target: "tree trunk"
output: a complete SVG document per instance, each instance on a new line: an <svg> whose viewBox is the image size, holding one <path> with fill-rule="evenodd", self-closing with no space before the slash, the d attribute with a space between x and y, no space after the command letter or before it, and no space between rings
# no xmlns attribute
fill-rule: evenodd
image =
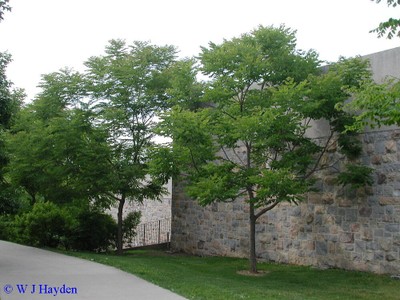
<svg viewBox="0 0 400 300"><path fill-rule="evenodd" d="M250 221L250 253L249 257L250 267L250 272L255 273L257 273L257 269L256 250L256 242L255 231L256 219L254 205L253 203L250 203Z"/></svg>
<svg viewBox="0 0 400 300"><path fill-rule="evenodd" d="M123 253L123 230L122 226L123 218L123 210L125 202L125 195L122 195L121 199L120 197L118 208L117 223L118 228L117 233L117 253L118 255L122 255Z"/></svg>

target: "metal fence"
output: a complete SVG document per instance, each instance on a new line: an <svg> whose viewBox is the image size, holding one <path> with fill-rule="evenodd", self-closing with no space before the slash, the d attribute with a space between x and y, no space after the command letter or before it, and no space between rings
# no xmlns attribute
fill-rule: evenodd
<svg viewBox="0 0 400 300"><path fill-rule="evenodd" d="M136 234L131 243L124 246L130 248L161 244L170 242L171 223L171 219L163 219L157 221L146 223L140 224L136 229Z"/></svg>

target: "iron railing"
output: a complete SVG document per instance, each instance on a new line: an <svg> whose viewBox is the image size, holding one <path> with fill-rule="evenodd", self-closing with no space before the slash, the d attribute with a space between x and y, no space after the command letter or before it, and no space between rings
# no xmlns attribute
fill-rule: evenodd
<svg viewBox="0 0 400 300"><path fill-rule="evenodd" d="M139 224L135 231L137 232L131 243L124 246L130 248L140 247L161 244L170 242L171 224L171 219L164 219L156 221L147 223Z"/></svg>

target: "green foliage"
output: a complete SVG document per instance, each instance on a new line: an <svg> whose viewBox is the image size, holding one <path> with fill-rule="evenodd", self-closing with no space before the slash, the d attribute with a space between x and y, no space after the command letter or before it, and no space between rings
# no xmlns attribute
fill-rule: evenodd
<svg viewBox="0 0 400 300"><path fill-rule="evenodd" d="M15 215L27 206L23 198L23 194L20 189L12 185L5 181L0 181L0 215Z"/></svg>
<svg viewBox="0 0 400 300"><path fill-rule="evenodd" d="M0 214L0 240L4 240L11 241L15 240L16 234L16 229L14 223L14 216Z"/></svg>
<svg viewBox="0 0 400 300"><path fill-rule="evenodd" d="M36 202L31 211L23 214L16 217L14 224L16 231L16 241L39 247L57 247L66 243L73 220L66 210L59 207L55 204L50 202Z"/></svg>
<svg viewBox="0 0 400 300"><path fill-rule="evenodd" d="M134 212L129 212L125 217L123 221L122 227L123 231L123 237L124 243L131 243L133 239L136 235L136 229L139 224L140 224L140 220L142 215L140 211L136 211Z"/></svg>
<svg viewBox="0 0 400 300"><path fill-rule="evenodd" d="M377 33L378 38L380 38L386 35L387 39L391 39L396 36L396 37L400 37L400 19L389 18L388 20L379 24L378 27L370 31L370 32ZM390 6L395 7L400 4L399 0L387 0L387 5ZM379 3L382 1L380 0L370 0Z"/></svg>
<svg viewBox="0 0 400 300"><path fill-rule="evenodd" d="M199 101L204 89L204 84L198 82L196 78L198 71L195 59L184 59L173 64L167 71L169 78L170 76L169 87L167 90L168 98L169 96L168 102L170 106L178 105L186 108L190 110L194 110L200 107L201 103Z"/></svg>
<svg viewBox="0 0 400 300"><path fill-rule="evenodd" d="M106 250L115 245L117 229L117 225L114 219L110 215L93 208L81 210L76 217L76 221L77 221L72 229L69 238L68 236L69 245L72 249L90 251L97 251Z"/></svg>
<svg viewBox="0 0 400 300"><path fill-rule="evenodd" d="M371 75L367 63L359 59L341 59L321 73L316 52L296 50L295 32L282 26L278 28L260 27L251 32L230 40L225 40L220 44L210 43L208 47L203 47L200 56L200 70L211 78L197 102L202 104L195 108L181 103L162 116L163 121L158 131L173 138L173 143L169 148L172 152L174 165L181 173L181 180L185 180L187 193L203 206L216 201L224 202L242 198L249 203L250 218L253 226L257 219L283 201L298 203L314 183L312 176L319 168L321 158L337 132L339 136L339 144L344 153L356 156L360 150L355 136L349 133L341 133L353 119L345 111L336 109L350 97L349 89L359 89L364 81L369 79ZM332 135L325 139L317 139L307 134L311 123L322 118L329 123ZM255 271L255 246L251 251L252 271ZM251 232L250 246L255 244L255 232Z"/></svg>
<svg viewBox="0 0 400 300"><path fill-rule="evenodd" d="M367 125L373 128L377 126L379 127L383 125L400 125L400 82L394 78L387 78L384 82L379 84L372 81L367 81L363 83L361 89L352 90L353 96L353 100L345 106L345 109L356 113L355 122L353 125L347 127L349 130L358 131L362 130Z"/></svg>
<svg viewBox="0 0 400 300"><path fill-rule="evenodd" d="M203 99L204 105L194 110L189 110L183 106L176 107L164 115L159 131L172 137L174 142L171 149L175 153L174 162L187 178L188 182L187 192L204 205L217 201L230 201L243 196L256 207L260 208L283 201L297 201L313 182L311 175L317 168L317 157L327 149L317 140L311 138L306 134L311 120L326 119L330 124L331 130L339 134L338 143L343 153L353 157L359 155L361 150L359 142L352 133L341 133L354 118L343 111L334 108L350 97L349 88L358 89L371 75L366 62L360 59L340 59L338 63L332 65L322 74L318 73L318 58L295 49L294 32L283 27L277 28L261 27L252 32L218 45L211 43L209 48L204 48L200 56L203 72L211 76L212 80L206 88ZM291 62L286 65L283 71L280 62Z"/></svg>
<svg viewBox="0 0 400 300"><path fill-rule="evenodd" d="M11 8L9 4L9 0L0 0L0 23L3 19L4 21L4 12L9 11L11 11Z"/></svg>
<svg viewBox="0 0 400 300"><path fill-rule="evenodd" d="M4 52L0 52L0 129L9 128L12 123L13 116L18 110L25 96L22 90L18 89L13 89L12 86L13 86L12 82L7 79L6 73L6 69L8 65L11 61L11 54ZM1 13L0 18L1 20Z"/></svg>
<svg viewBox="0 0 400 300"><path fill-rule="evenodd" d="M108 207L116 200L123 207L125 200L141 202L145 199L158 199L165 191L164 185L170 177L168 172L152 163L154 148L154 130L156 113L165 110L175 101L192 93L196 95L200 88L183 90L192 63L188 61L179 64L175 62L176 49L171 46L157 46L144 42L135 42L129 46L122 40L112 40L107 47L104 55L90 58L85 64L87 68L85 74L66 69L44 75L40 84L42 91L33 101L19 112L4 140L10 156L3 159L10 162L6 169L8 177L13 185L23 187L30 196L32 205L40 199L64 205L78 202L91 203L101 210ZM101 240L97 237L84 248L102 247L106 242ZM103 224L99 230L104 231L108 221L104 220ZM170 80L173 74L177 75L174 80ZM117 224L122 227L122 218ZM83 224L85 228L92 224ZM189 78L187 82L194 81Z"/></svg>
<svg viewBox="0 0 400 300"><path fill-rule="evenodd" d="M4 238L14 241L30 245L42 247L65 248L69 249L93 251L105 250L112 246L115 246L116 232L116 222L111 216L95 208L86 205L79 207L75 204L62 207L51 202L44 202L40 201L35 203L30 211L18 215L13 219L9 217L1 217L1 224L5 229Z"/></svg>
<svg viewBox="0 0 400 300"><path fill-rule="evenodd" d="M346 166L346 170L342 172L339 174L337 179L338 183L344 186L347 185L351 185L351 187L355 189L366 186L367 185L371 186L373 183L371 176L373 169L362 165L347 164Z"/></svg>
<svg viewBox="0 0 400 300"><path fill-rule="evenodd" d="M22 186L31 197L33 203L39 194L49 201L60 203L67 203L75 199L95 198L105 188L108 174L105 167L108 156L108 146L106 142L106 135L100 130L93 127L90 114L79 109L67 110L60 108L57 113L54 109L51 118L48 114L43 119L39 112L43 105L42 97L35 102L21 111L12 130L6 139L8 152L12 153L8 168L8 174L14 185ZM100 204L107 207L107 202Z"/></svg>

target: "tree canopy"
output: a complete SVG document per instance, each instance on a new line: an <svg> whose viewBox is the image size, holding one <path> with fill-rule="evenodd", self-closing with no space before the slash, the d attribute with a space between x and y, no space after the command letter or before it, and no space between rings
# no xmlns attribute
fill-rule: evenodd
<svg viewBox="0 0 400 300"><path fill-rule="evenodd" d="M261 26L251 32L230 40L225 40L220 44L210 43L208 47L203 47L199 57L201 71L211 79L198 100L201 104L194 108L180 104L164 115L160 131L172 137L172 159L187 184L186 192L203 206L215 202L228 202L244 199L249 206L250 240L250 270L256 272L255 225L258 218L282 202L298 203L314 183L312 175L320 168L321 159L332 142L338 140L341 149L355 154L361 150L355 146L354 137L341 133L346 123L352 120L345 112L334 109L336 105L345 101L349 96L344 87L359 87L359 81L370 75L362 60L342 60L323 73L316 52L296 50L295 32L283 26L278 28ZM311 122L324 118L330 125L330 136L321 139L309 136L308 132Z"/></svg>
<svg viewBox="0 0 400 300"><path fill-rule="evenodd" d="M8 170L8 175L15 184L23 187L30 196L32 204L36 202L38 198L61 204L79 201L90 202L98 207L107 208L113 203L118 202L118 250L122 253L122 212L126 201L142 201L146 199L158 199L165 191L164 185L169 178L160 171L154 175L150 163L154 146L154 130L156 113L167 108L168 104L167 90L170 86L171 67L175 62L175 48L171 46L156 46L146 42L135 42L130 45L121 40L111 40L106 49L104 55L89 58L85 63L86 71L82 73L67 69L44 75L41 83L42 91L31 104L27 105L20 113L8 136L8 148L11 155L11 160Z"/></svg>

